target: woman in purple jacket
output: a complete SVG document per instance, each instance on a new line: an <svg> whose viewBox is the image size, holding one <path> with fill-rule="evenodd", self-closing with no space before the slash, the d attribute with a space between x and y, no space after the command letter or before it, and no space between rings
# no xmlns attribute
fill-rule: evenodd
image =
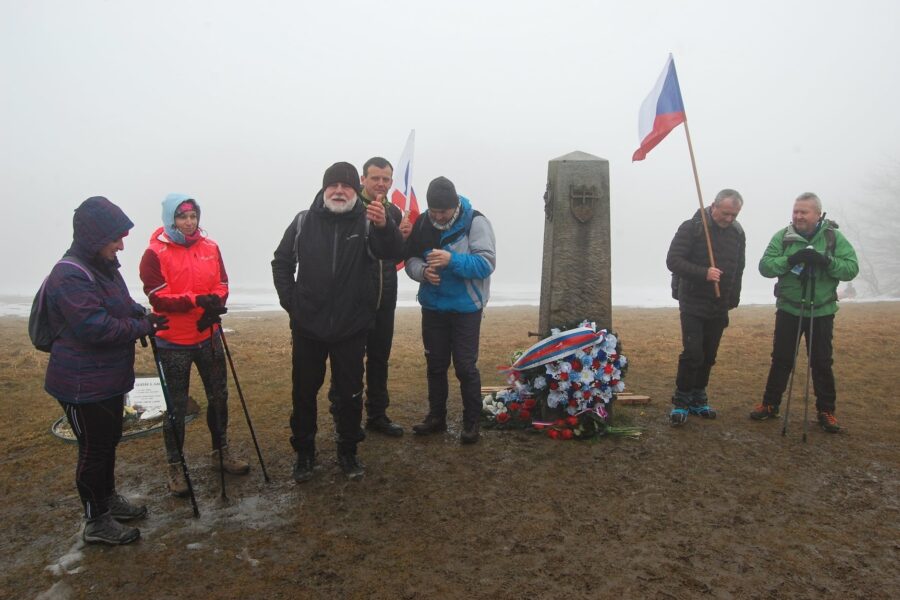
<svg viewBox="0 0 900 600"><path fill-rule="evenodd" d="M46 282L45 291L51 329L59 332L53 343L45 379L45 390L59 401L78 440L78 460L75 480L85 513L84 540L90 543L127 544L140 538L139 529L118 522L145 517L146 507L133 505L116 492L114 474L116 446L121 438L124 397L134 386L134 344L137 339L167 327L164 318L144 315L144 309L131 298L121 275L116 253L124 249L123 239L134 225L121 209L103 197L91 197L75 210L73 221L73 244L53 269Z"/></svg>

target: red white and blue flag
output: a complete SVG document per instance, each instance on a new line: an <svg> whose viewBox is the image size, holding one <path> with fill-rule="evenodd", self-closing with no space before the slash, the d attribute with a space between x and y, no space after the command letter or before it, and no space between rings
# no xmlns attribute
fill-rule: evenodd
<svg viewBox="0 0 900 600"><path fill-rule="evenodd" d="M586 348L595 344L602 340L604 336L603 332L598 333L591 327L583 326L553 334L537 343L524 352L515 362L509 370L522 371L552 362L576 353L580 349Z"/></svg>
<svg viewBox="0 0 900 600"><path fill-rule="evenodd" d="M393 187L389 193L390 201L403 212L407 214L411 223L415 223L420 211L412 184L414 146L415 130L411 130L407 142L400 159L397 163L393 178L394 182Z"/></svg>
<svg viewBox="0 0 900 600"><path fill-rule="evenodd" d="M671 130L686 120L685 112L673 56L670 54L665 66L654 87L641 106L638 123L640 146L633 155L633 161L643 160L648 152L661 142Z"/></svg>

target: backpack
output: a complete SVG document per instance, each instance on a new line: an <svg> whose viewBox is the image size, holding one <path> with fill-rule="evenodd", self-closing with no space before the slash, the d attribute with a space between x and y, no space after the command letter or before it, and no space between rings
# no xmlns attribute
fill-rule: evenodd
<svg viewBox="0 0 900 600"><path fill-rule="evenodd" d="M671 275L671 295L674 300L679 300L679 289L681 278L678 274L673 272ZM740 223L735 220L731 226L743 237L745 236L744 231ZM694 235L698 237L705 236L703 229L702 222L700 222L695 229Z"/></svg>
<svg viewBox="0 0 900 600"><path fill-rule="evenodd" d="M826 242L826 250L825 252L826 256L833 256L836 244L836 236L833 228L826 228L823 232ZM782 233L782 241L783 251L794 242L785 239L785 236L789 230L787 226Z"/></svg>
<svg viewBox="0 0 900 600"><path fill-rule="evenodd" d="M38 350L44 352L50 352L54 341L58 338L67 325L63 324L56 332L51 329L48 305L46 301L46 287L49 275L44 280L33 300L28 325L28 333L34 347ZM58 261L55 265L64 264L75 266L84 272L93 283L94 278L89 269L73 256L69 256Z"/></svg>

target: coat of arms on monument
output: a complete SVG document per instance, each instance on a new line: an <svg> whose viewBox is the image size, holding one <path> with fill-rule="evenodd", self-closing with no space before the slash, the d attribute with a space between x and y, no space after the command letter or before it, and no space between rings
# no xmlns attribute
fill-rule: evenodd
<svg viewBox="0 0 900 600"><path fill-rule="evenodd" d="M586 223L592 219L594 208L599 199L599 195L597 186L578 185L573 184L569 186L569 198L571 211L576 220L582 223Z"/></svg>

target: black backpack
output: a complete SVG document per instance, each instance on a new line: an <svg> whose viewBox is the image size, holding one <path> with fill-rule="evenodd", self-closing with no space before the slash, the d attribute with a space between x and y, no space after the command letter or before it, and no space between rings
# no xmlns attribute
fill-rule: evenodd
<svg viewBox="0 0 900 600"><path fill-rule="evenodd" d="M58 338L65 328L65 324L56 331L51 330L48 306L46 300L46 286L49 275L44 280L35 296L33 301L28 324L28 330L31 341L36 349L45 352L50 352L54 341ZM94 278L89 269L79 260L73 256L68 256L60 260L55 264L69 264L82 270L93 283Z"/></svg>

